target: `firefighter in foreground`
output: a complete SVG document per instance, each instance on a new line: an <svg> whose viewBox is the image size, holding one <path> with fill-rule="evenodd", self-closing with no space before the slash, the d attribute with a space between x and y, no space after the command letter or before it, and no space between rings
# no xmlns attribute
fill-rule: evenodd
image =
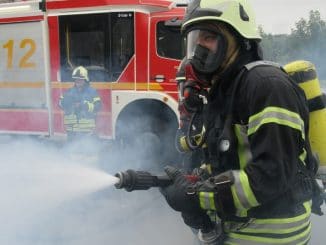
<svg viewBox="0 0 326 245"><path fill-rule="evenodd" d="M165 171L174 183L162 188L162 192L170 206L181 213L185 223L192 228L202 231L209 230L216 225L216 221L220 220L223 236L212 237L211 244L307 244L310 238L311 230L310 216L312 208L311 201L314 190L314 184L311 177L317 171L318 165L312 155L308 138L308 120L309 114L305 101L304 93L277 64L263 61L259 43L260 39L252 11L246 0L194 0L189 6L181 29L186 38L186 46L185 81L180 92L184 99L185 107L202 119L203 123L200 140L188 141L193 146L200 145L205 151L205 166L200 169L210 176L195 183L188 180L181 171L173 167L166 167ZM204 234L199 234L200 240Z"/></svg>
<svg viewBox="0 0 326 245"><path fill-rule="evenodd" d="M66 129L67 135L69 141L74 140L77 138L86 136L93 137L95 136L96 118L96 113L100 110L101 106L101 100L96 90L89 85L89 78L87 69L82 66L79 66L73 70L72 77L74 81L74 86L65 92L61 97L59 102L59 106L64 110L64 124Z"/></svg>

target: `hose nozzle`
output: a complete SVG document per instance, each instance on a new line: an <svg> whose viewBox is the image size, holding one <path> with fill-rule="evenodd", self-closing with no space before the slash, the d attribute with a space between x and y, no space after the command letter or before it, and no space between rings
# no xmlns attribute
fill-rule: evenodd
<svg viewBox="0 0 326 245"><path fill-rule="evenodd" d="M143 171L137 171L129 169L130 170L128 170L124 172L119 172L114 175L120 180L114 185L118 189L122 189L123 187L126 191L130 192L134 190L146 190L152 187L163 187L168 185L172 182L170 178L166 175L160 176L152 175L151 173Z"/></svg>

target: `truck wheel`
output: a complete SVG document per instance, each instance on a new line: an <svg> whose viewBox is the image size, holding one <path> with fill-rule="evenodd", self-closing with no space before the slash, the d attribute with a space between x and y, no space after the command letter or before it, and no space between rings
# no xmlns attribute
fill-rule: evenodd
<svg viewBox="0 0 326 245"><path fill-rule="evenodd" d="M128 117L122 117L118 120L116 137L122 151L123 157L132 158L133 166L134 167L144 170L151 171L157 170L162 171L164 166L169 165L176 165L180 160L180 155L176 150L174 142L176 131L178 126L176 117L173 112L170 114L155 115L147 113L145 115L143 106L141 112L133 108L133 114L125 113Z"/></svg>

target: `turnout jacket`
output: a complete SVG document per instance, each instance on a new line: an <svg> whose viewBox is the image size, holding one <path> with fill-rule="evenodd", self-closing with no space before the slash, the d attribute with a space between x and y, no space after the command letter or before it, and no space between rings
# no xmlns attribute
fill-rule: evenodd
<svg viewBox="0 0 326 245"><path fill-rule="evenodd" d="M207 111L207 141L208 161L211 166L213 176L206 181L204 185L200 187L199 196L200 205L203 209L216 211L221 219L227 236L225 244L305 244L309 240L311 227L309 219L311 211L310 202L304 198L298 198L293 194L301 191L302 183L305 178L299 170L307 164L308 110L303 102L305 94L295 84L291 82L287 74L277 67L269 65L259 65L245 72L239 82L235 82L237 74L230 74L213 89ZM225 143L224 138L220 135L227 135L229 142Z"/></svg>
<svg viewBox="0 0 326 245"><path fill-rule="evenodd" d="M100 110L101 106L101 100L96 90L88 85L84 87L82 91L78 91L78 90L75 86L66 91L60 98L59 105L64 111L64 122L67 132L91 132L95 129L95 125L96 113Z"/></svg>

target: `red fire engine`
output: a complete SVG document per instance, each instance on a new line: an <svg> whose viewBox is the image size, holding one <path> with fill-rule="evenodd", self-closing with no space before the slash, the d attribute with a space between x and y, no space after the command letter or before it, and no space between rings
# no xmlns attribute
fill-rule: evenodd
<svg viewBox="0 0 326 245"><path fill-rule="evenodd" d="M58 106L58 99L63 92L73 85L71 77L72 70L81 64L89 70L91 86L97 89L101 97L103 105L97 119L97 132L101 138L113 139L117 137L127 140L136 133L137 137L147 133L155 134L161 138L173 138L177 124L177 89L174 79L177 67L182 56L181 37L179 33L179 27L185 8L170 1L162 0L34 0L30 1L19 1L0 4L0 70L0 133L36 135L49 137L64 136L63 113Z"/></svg>

